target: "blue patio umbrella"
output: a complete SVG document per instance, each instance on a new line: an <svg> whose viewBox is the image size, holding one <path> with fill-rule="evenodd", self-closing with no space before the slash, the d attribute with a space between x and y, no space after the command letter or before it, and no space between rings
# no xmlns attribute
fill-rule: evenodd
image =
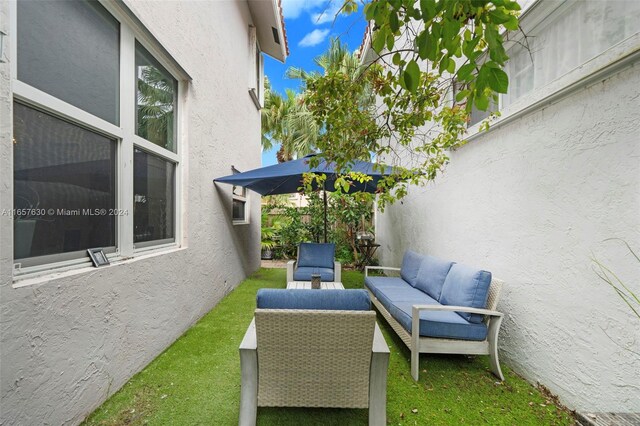
<svg viewBox="0 0 640 426"><path fill-rule="evenodd" d="M303 185L303 174L308 173L326 174L325 188L313 187L317 190L335 191L334 183L340 172L333 163L329 163L321 159L317 167L311 167L309 163L310 158L318 154L312 154L300 159L255 169L246 172L233 174L215 179L213 181L245 187L262 195L271 195L297 193ZM354 182L349 192L367 192L372 193L376 192L378 182L382 177L392 174L392 167L386 166L381 170L379 165L372 163L358 160L353 163L348 171L363 173L373 178L369 181L362 183ZM327 228L326 211L327 207L326 194L324 199L325 205L325 223L324 236L326 241Z"/></svg>

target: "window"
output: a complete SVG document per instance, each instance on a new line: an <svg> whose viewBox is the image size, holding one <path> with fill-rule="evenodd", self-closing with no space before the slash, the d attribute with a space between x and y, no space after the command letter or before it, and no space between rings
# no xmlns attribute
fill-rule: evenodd
<svg viewBox="0 0 640 426"><path fill-rule="evenodd" d="M518 43L507 51L510 57L506 70L510 79L509 94L502 96L502 107L508 106L526 94L555 80L600 54L609 48L640 31L640 2L627 0L592 0L584 1L568 0L544 18L540 24L527 31L529 49Z"/></svg>
<svg viewBox="0 0 640 426"><path fill-rule="evenodd" d="M172 163L141 150L135 148L134 159L134 243L162 240L169 242L173 241L174 235L174 182L175 168Z"/></svg>
<svg viewBox="0 0 640 426"><path fill-rule="evenodd" d="M252 65L249 77L249 92L258 110L264 106L264 59L257 40L256 28L250 25L249 30L249 49L251 57L250 62Z"/></svg>
<svg viewBox="0 0 640 426"><path fill-rule="evenodd" d="M233 186L232 207L232 219L234 224L244 224L248 223L247 204L247 195L246 188L238 186Z"/></svg>
<svg viewBox="0 0 640 426"><path fill-rule="evenodd" d="M17 64L13 82L14 108L13 127L14 145L14 259L19 274L89 262L87 249L101 247L110 255L132 256L139 249L175 244L178 238L180 155L180 141L178 137L178 101L181 90L176 75L186 75L144 29L126 27L117 17L120 9L94 1L43 1L17 0L15 18L17 51L11 61Z"/></svg>
<svg viewBox="0 0 640 426"><path fill-rule="evenodd" d="M20 0L17 4L18 33L17 38L17 76L19 80L105 120L114 124L119 125L119 66L120 24L97 2L59 1L38 1Z"/></svg>
<svg viewBox="0 0 640 426"><path fill-rule="evenodd" d="M14 207L17 213L14 218L14 258L18 260L64 253L72 253L70 257L86 255L85 249L92 247L102 247L115 249L115 216L100 213L114 211L116 204L115 178L116 162L116 140L96 133L19 103L14 103Z"/></svg>

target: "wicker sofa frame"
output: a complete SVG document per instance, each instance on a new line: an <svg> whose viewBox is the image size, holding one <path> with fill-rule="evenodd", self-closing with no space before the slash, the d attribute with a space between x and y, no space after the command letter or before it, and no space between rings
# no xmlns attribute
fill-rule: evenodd
<svg viewBox="0 0 640 426"><path fill-rule="evenodd" d="M504 314L496 310L504 282L493 277L489 286L487 303L485 309L474 308L459 306L437 305L412 305L412 329L409 333L389 312L372 292L367 288L372 302L394 331L411 351L411 376L417 381L419 377L419 353L447 354L489 355L491 372L503 382L504 376L500 367L498 352L498 337ZM420 336L419 330L420 314L422 310L466 312L483 315L488 330L486 339L482 341L448 339ZM371 270L380 270L386 273L399 273L401 268L389 267L366 266L365 271L366 278Z"/></svg>

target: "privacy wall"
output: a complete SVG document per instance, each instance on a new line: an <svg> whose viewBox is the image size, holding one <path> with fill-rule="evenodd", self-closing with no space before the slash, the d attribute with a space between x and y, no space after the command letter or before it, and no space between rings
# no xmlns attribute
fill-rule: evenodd
<svg viewBox="0 0 640 426"><path fill-rule="evenodd" d="M192 78L178 113L182 118L178 143L182 143L182 173L178 181L180 239L176 247L136 255L100 269L89 267L22 280L13 280L13 221L10 214L0 216L0 424L76 424L147 364L214 306L246 276L259 267L259 197L249 195L249 224L232 226L231 187L214 187L213 178L229 174L232 165L243 171L260 166L260 114L248 91L249 74L255 67L255 54L250 51L250 13L246 2L165 2L130 2L130 9ZM14 34L9 26L12 16L10 2L2 0L0 4L0 30L4 32L4 52L0 66L0 209L11 209L13 204L12 109L12 64L10 60Z"/></svg>
<svg viewBox="0 0 640 426"><path fill-rule="evenodd" d="M381 265L399 266L404 250L410 249L486 269L506 282L498 309L506 314L500 338L500 355L507 365L533 383L539 382L547 387L571 408L590 411L640 411L640 385L637 378L640 367L640 324L638 319L610 286L599 279L594 270L594 258L605 265L639 294L640 264L616 238L624 240L640 253L640 64L631 64L520 116L473 139L458 151L450 153L451 162L433 184L412 188L405 199L377 216L377 240L380 244Z"/></svg>

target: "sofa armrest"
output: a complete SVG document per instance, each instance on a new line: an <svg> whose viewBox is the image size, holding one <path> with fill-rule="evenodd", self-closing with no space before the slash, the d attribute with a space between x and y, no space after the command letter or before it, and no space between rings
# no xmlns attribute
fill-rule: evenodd
<svg viewBox="0 0 640 426"><path fill-rule="evenodd" d="M341 263L337 261L334 261L334 282L341 282Z"/></svg>
<svg viewBox="0 0 640 426"><path fill-rule="evenodd" d="M365 277L369 276L368 275L369 270L381 270L398 271L398 273L401 269L402 268L394 267L372 266L365 266Z"/></svg>
<svg viewBox="0 0 640 426"><path fill-rule="evenodd" d="M255 323L255 318L250 324L241 343L239 348L241 369L241 392L240 403L239 426L248 426L255 425L257 412L258 378L257 351L257 341Z"/></svg>
<svg viewBox="0 0 640 426"><path fill-rule="evenodd" d="M290 282L294 281L293 278L293 273L297 262L295 260L291 260L287 262L287 266L286 270L287 270L286 276L287 284Z"/></svg>
<svg viewBox="0 0 640 426"><path fill-rule="evenodd" d="M490 316L495 317L503 317L504 314L500 312L485 309L468 307L461 306L441 305L413 305L412 312L418 312L422 310L441 311L449 311L470 313Z"/></svg>

